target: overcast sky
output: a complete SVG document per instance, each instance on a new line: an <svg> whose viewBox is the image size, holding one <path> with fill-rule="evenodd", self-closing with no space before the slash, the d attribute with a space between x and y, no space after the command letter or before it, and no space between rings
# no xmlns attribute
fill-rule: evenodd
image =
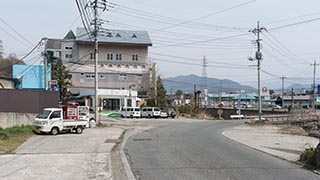
<svg viewBox="0 0 320 180"><path fill-rule="evenodd" d="M229 79L256 87L257 77L257 69L249 66L257 63L248 61L248 57L253 56L257 46L251 42L257 37L248 31L256 27L257 21L269 31L262 33L262 50L264 57L261 67L263 71L261 74L262 86L275 87L281 88L280 76L284 75L289 78L285 81L286 86L296 82L312 84L313 68L310 64L315 60L320 61L320 49L318 44L320 40L320 0L314 0L301 1L295 0L208 0L186 1L178 0L174 1L170 0L153 1L149 0L112 0L108 3L114 7L101 14L101 18L107 21L103 24L103 28L114 29L148 30L154 46L150 48L149 58L157 64L158 72L163 78L189 74L202 75L203 71L202 65L204 56L207 60L207 76L222 79ZM33 48L42 37L55 38L62 38L70 29L74 30L82 26L75 1L57 0L51 1L35 0L27 1L2 1L0 8L0 35L6 55L14 53L21 57ZM40 53L39 51L26 61L31 64L39 61Z"/></svg>

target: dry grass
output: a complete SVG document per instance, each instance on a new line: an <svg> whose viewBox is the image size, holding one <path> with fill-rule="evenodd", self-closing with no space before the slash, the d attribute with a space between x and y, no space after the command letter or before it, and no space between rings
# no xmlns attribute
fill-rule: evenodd
<svg viewBox="0 0 320 180"><path fill-rule="evenodd" d="M1 129L0 127L0 151L2 151L6 153L12 153L23 143L32 136L33 136L32 127L30 126L23 126L19 127L14 127L5 129Z"/></svg>
<svg viewBox="0 0 320 180"><path fill-rule="evenodd" d="M280 132L284 134L297 135L307 136L308 134L303 128L295 126L283 126L282 128L281 126Z"/></svg>

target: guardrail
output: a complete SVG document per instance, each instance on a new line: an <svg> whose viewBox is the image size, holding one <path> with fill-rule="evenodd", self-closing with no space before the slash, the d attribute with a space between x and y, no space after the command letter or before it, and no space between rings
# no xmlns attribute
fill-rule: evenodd
<svg viewBox="0 0 320 180"><path fill-rule="evenodd" d="M320 121L320 114L316 113L304 113L302 114L295 114L277 115L264 115L262 116L262 120L263 120L275 123L280 123L278 124L285 123L293 123L302 124L310 122ZM258 119L258 116L246 116L245 119Z"/></svg>

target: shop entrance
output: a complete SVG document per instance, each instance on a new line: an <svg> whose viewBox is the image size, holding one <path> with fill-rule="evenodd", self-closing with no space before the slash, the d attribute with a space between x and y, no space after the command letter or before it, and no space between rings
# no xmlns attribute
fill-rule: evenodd
<svg viewBox="0 0 320 180"><path fill-rule="evenodd" d="M110 111L115 111L120 110L120 100L118 99L103 99L103 110Z"/></svg>

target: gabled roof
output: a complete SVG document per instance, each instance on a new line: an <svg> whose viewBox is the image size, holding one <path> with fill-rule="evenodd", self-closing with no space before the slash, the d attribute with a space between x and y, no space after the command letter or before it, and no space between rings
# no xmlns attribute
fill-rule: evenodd
<svg viewBox="0 0 320 180"><path fill-rule="evenodd" d="M7 80L15 82L19 82L20 81L16 78L9 77L0 75L0 79Z"/></svg>
<svg viewBox="0 0 320 180"><path fill-rule="evenodd" d="M66 35L64 38L65 39L76 39L76 37L71 29Z"/></svg>
<svg viewBox="0 0 320 180"><path fill-rule="evenodd" d="M130 44L143 45L152 46L152 44L151 40L147 31L137 31L123 30L119 30L103 29L99 31L98 35L98 39L99 43L104 43L125 44ZM88 34L84 28L77 28L76 37L76 41L81 42L90 42L94 40L90 39Z"/></svg>

